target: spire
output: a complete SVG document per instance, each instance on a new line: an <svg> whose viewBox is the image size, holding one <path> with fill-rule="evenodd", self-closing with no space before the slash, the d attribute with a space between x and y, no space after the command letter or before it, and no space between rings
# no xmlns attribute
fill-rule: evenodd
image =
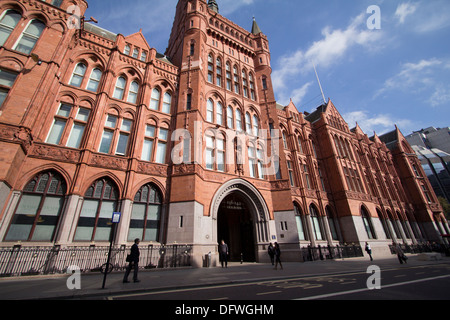
<svg viewBox="0 0 450 320"><path fill-rule="evenodd" d="M257 23L255 17L253 17L253 23L252 30L252 34L257 35L261 33L262 33L262 32Z"/></svg>
<svg viewBox="0 0 450 320"><path fill-rule="evenodd" d="M210 9L211 10L217 13L219 13L219 8L217 2L214 0L209 0L208 2L208 6Z"/></svg>

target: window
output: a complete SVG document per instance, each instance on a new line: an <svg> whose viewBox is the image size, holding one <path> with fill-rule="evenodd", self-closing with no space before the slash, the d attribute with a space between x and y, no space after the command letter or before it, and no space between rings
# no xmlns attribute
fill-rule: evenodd
<svg viewBox="0 0 450 320"><path fill-rule="evenodd" d="M67 146L73 148L78 148L80 147L84 132L90 113L90 110L88 109L83 108L79 108L77 115L76 115L72 130L69 136Z"/></svg>
<svg viewBox="0 0 450 320"><path fill-rule="evenodd" d="M283 145L286 150L288 148L286 134L284 130L282 132Z"/></svg>
<svg viewBox="0 0 450 320"><path fill-rule="evenodd" d="M253 117L253 134L254 136L258 136L259 134L259 121L257 116L255 114Z"/></svg>
<svg viewBox="0 0 450 320"><path fill-rule="evenodd" d="M152 184L147 184L140 189L135 196L133 206L129 228L128 241L132 241L137 238L141 239L141 241L158 241L159 237L159 232L162 204L162 197L159 189Z"/></svg>
<svg viewBox="0 0 450 320"><path fill-rule="evenodd" d="M246 133L248 134L252 134L252 130L251 117L249 113L247 112L245 116L246 129Z"/></svg>
<svg viewBox="0 0 450 320"><path fill-rule="evenodd" d="M214 103L210 98L207 102L207 110L206 121L211 122L213 122L214 110Z"/></svg>
<svg viewBox="0 0 450 320"><path fill-rule="evenodd" d="M138 48L134 48L133 51L132 57L136 59L138 58L139 54L139 50Z"/></svg>
<svg viewBox="0 0 450 320"><path fill-rule="evenodd" d="M190 94L187 94L186 101L186 110L191 110L192 104L192 94L188 93Z"/></svg>
<svg viewBox="0 0 450 320"><path fill-rule="evenodd" d="M146 62L147 58L147 51L142 51L140 59L141 61Z"/></svg>
<svg viewBox="0 0 450 320"><path fill-rule="evenodd" d="M209 83L213 83L214 66L213 65L213 57L210 55L208 55L208 81Z"/></svg>
<svg viewBox="0 0 450 320"><path fill-rule="evenodd" d="M221 60L218 58L217 57L216 64L216 85L218 86L222 86L222 67Z"/></svg>
<svg viewBox="0 0 450 320"><path fill-rule="evenodd" d="M48 0L45 2L49 2L52 5L56 7L60 7L62 3L63 0Z"/></svg>
<svg viewBox="0 0 450 320"><path fill-rule="evenodd" d="M7 10L0 22L0 46L3 46L10 35L14 29L17 25L21 18L21 16L18 12L11 10Z"/></svg>
<svg viewBox="0 0 450 320"><path fill-rule="evenodd" d="M16 208L6 235L4 241L54 241L55 232L64 204L65 198L64 198L67 188L64 179L57 173L51 171L36 175L25 187Z"/></svg>
<svg viewBox="0 0 450 320"><path fill-rule="evenodd" d="M304 220L304 218L301 213L301 210L297 203L294 203L294 209L296 221L297 228L299 239L300 240L306 240L306 234L304 226L305 225Z"/></svg>
<svg viewBox="0 0 450 320"><path fill-rule="evenodd" d="M119 77L117 80L113 96L115 98L121 100L123 99L126 83L126 79L122 77Z"/></svg>
<svg viewBox="0 0 450 320"><path fill-rule="evenodd" d="M304 164L303 166L305 178L305 182L307 189L311 189L311 179L309 171L309 168L307 164Z"/></svg>
<svg viewBox="0 0 450 320"><path fill-rule="evenodd" d="M264 179L264 170L263 163L264 157L263 150L259 148L257 150L257 166L258 178L260 179Z"/></svg>
<svg viewBox="0 0 450 320"><path fill-rule="evenodd" d="M128 45L126 45L124 49L124 53L125 55L129 55L131 51L131 47Z"/></svg>
<svg viewBox="0 0 450 320"><path fill-rule="evenodd" d="M293 188L294 187L296 186L295 181L293 168L292 163L291 161L287 161L288 172L289 176L290 184Z"/></svg>
<svg viewBox="0 0 450 320"><path fill-rule="evenodd" d="M249 169L249 173L250 177L255 178L256 178L257 172L256 152L255 148L253 144L249 144L248 149L248 153Z"/></svg>
<svg viewBox="0 0 450 320"><path fill-rule="evenodd" d="M331 209L327 206L325 211L326 211L329 226L331 234L333 240L339 240L339 238L337 228L337 222Z"/></svg>
<svg viewBox="0 0 450 320"><path fill-rule="evenodd" d="M103 178L96 181L90 186L85 195L82 208L78 222L76 231L74 241L108 241L110 235L111 225L110 225L112 214L117 209L118 191L114 183L107 178Z"/></svg>
<svg viewBox="0 0 450 320"><path fill-rule="evenodd" d="M127 102L135 104L136 103L139 89L139 84L135 81L133 81L130 85L129 91L128 94Z"/></svg>
<svg viewBox="0 0 450 320"><path fill-rule="evenodd" d="M155 163L165 164L166 162L167 143L169 131L168 129L160 128L159 131L157 146L156 157Z"/></svg>
<svg viewBox="0 0 450 320"><path fill-rule="evenodd" d="M242 119L242 115L239 109L237 109L235 110L236 124L236 130L239 132L243 131Z"/></svg>
<svg viewBox="0 0 450 320"><path fill-rule="evenodd" d="M155 138L156 128L155 126L151 125L147 125L146 128L145 135L144 144L142 152L142 156L141 159L145 161L152 161L153 157L152 158L153 152L153 147Z"/></svg>
<svg viewBox="0 0 450 320"><path fill-rule="evenodd" d="M163 99L162 112L167 113L169 114L171 110L171 105L172 97L170 93L166 92L164 95Z"/></svg>
<svg viewBox="0 0 450 320"><path fill-rule="evenodd" d="M249 97L248 91L249 93L248 87L248 83L247 76L244 70L242 72L243 91L244 97L247 98Z"/></svg>
<svg viewBox="0 0 450 320"><path fill-rule="evenodd" d="M120 128L119 137L115 154L117 155L121 155L123 156L127 154L127 150L129 138L133 123L133 121L128 119L122 119L122 123Z"/></svg>
<svg viewBox="0 0 450 320"><path fill-rule="evenodd" d="M108 115L106 121L99 150L100 153L109 153L110 151L116 125L118 121L118 116Z"/></svg>
<svg viewBox="0 0 450 320"><path fill-rule="evenodd" d="M240 88L239 77L238 70L236 66L235 65L233 69L234 73L234 92L238 94L240 93Z"/></svg>
<svg viewBox="0 0 450 320"><path fill-rule="evenodd" d="M19 41L13 49L28 55L32 52L33 49L40 37L40 36L45 28L45 24L38 20L33 20L22 34Z"/></svg>
<svg viewBox="0 0 450 320"><path fill-rule="evenodd" d="M150 109L155 110L159 110L160 97L161 95L160 91L158 88L154 88L151 95L150 108Z"/></svg>
<svg viewBox="0 0 450 320"><path fill-rule="evenodd" d="M225 143L224 138L220 136L216 137L209 132L206 136L206 157L205 161L207 169L211 170L215 170L225 172Z"/></svg>
<svg viewBox="0 0 450 320"><path fill-rule="evenodd" d="M375 234L371 220L370 216L368 212L365 208L366 207L361 207L361 214L363 221L364 226L367 233L368 238L371 239L376 239Z"/></svg>
<svg viewBox="0 0 450 320"><path fill-rule="evenodd" d="M227 127L230 129L234 129L233 112L233 108L230 106L228 106L227 111Z"/></svg>
<svg viewBox="0 0 450 320"><path fill-rule="evenodd" d="M322 232L321 229L321 225L319 219L318 212L315 206L311 204L310 209L310 215L312 222L313 232L316 240L323 240Z"/></svg>
<svg viewBox="0 0 450 320"><path fill-rule="evenodd" d="M93 69L86 89L93 92L97 92L102 75L102 71L100 69L96 68L94 69Z"/></svg>
<svg viewBox="0 0 450 320"><path fill-rule="evenodd" d="M7 71L0 69L0 107L2 106L7 96L17 77L17 73L12 73L14 72Z"/></svg>
<svg viewBox="0 0 450 320"><path fill-rule="evenodd" d="M255 90L254 79L252 74L250 72L249 77L250 89L251 99L254 100L256 99Z"/></svg>
<svg viewBox="0 0 450 320"><path fill-rule="evenodd" d="M223 125L223 105L219 102L217 102L216 113L216 123L219 125Z"/></svg>
<svg viewBox="0 0 450 320"><path fill-rule="evenodd" d="M52 127L48 136L46 142L50 144L60 144L67 123L72 112L73 106L64 103L60 105L60 106L54 120Z"/></svg>
<svg viewBox="0 0 450 320"><path fill-rule="evenodd" d="M226 89L230 91L231 91L231 68L229 63L227 63L226 66Z"/></svg>
<svg viewBox="0 0 450 320"><path fill-rule="evenodd" d="M70 85L77 87L81 87L82 82L84 78L86 71L87 68L85 64L81 63L79 63L75 68L74 72L73 73L72 78L70 82Z"/></svg>

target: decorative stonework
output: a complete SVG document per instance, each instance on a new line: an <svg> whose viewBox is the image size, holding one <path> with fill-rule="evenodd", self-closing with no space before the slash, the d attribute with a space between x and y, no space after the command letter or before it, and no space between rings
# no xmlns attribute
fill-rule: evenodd
<svg viewBox="0 0 450 320"><path fill-rule="evenodd" d="M29 155L33 157L57 161L73 163L77 163L80 158L80 152L76 150L71 149L53 145L35 143Z"/></svg>

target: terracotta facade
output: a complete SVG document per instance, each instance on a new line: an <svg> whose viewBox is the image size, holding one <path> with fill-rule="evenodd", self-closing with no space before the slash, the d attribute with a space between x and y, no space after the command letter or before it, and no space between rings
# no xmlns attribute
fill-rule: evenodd
<svg viewBox="0 0 450 320"><path fill-rule="evenodd" d="M131 244L136 236L145 244L193 244L193 265L201 265L203 257L210 252L216 257L217 243L225 237L236 254L245 252L244 260L267 261L267 243L277 241L282 245L285 260L301 261L300 247L370 242L375 250L386 252L391 241L414 244L426 241L442 241L441 234L450 233L440 206L419 161L399 130L370 138L357 127L351 130L330 100L311 114L300 113L292 102L287 107L277 104L272 86L269 42L254 20L251 33L219 14L215 1L181 0L178 4L166 54L160 54L148 44L141 32L126 37L75 19L68 7L75 4L82 17L88 5L86 1L0 0L1 45L0 50L0 147L0 246L26 245L33 246L101 246L107 244L112 211L122 213L115 240L116 245ZM279 170L268 170L279 163Z"/></svg>

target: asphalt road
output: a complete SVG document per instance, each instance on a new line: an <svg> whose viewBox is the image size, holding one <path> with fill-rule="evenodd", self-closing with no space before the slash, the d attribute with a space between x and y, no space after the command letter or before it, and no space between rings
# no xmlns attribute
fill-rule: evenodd
<svg viewBox="0 0 450 320"><path fill-rule="evenodd" d="M315 276L293 278L288 280L266 281L261 281L245 283L219 285L191 288L112 295L103 297L109 300L156 300L197 301L231 301L238 300L242 301L305 300L429 300L450 300L450 264L436 264L436 265L412 266L401 265L381 270L379 283L372 279L369 284L380 284L380 289L368 290L367 285L369 277L378 275L364 272L344 272Z"/></svg>

